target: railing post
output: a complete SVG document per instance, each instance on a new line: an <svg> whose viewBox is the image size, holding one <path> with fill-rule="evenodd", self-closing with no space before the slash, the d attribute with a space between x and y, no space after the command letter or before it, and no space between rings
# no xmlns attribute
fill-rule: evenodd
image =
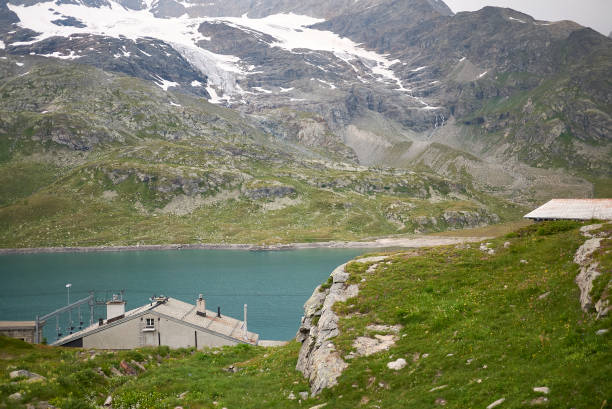
<svg viewBox="0 0 612 409"><path fill-rule="evenodd" d="M36 316L35 325L35 338L33 343L36 344L40 343L39 342L39 315Z"/></svg>
<svg viewBox="0 0 612 409"><path fill-rule="evenodd" d="M94 302L95 304L94 292L92 291L90 291L90 298L89 302L90 312L90 325L93 325L94 321Z"/></svg>

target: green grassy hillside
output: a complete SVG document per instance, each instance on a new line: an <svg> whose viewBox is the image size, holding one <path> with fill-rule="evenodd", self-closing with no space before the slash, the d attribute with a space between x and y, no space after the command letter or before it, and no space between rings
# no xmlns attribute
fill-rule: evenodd
<svg viewBox="0 0 612 409"><path fill-rule="evenodd" d="M369 264L349 264L350 281L361 285L358 296L334 307L340 318L340 335L333 340L343 357L351 352L355 337L376 335L365 327L370 324L402 325L397 343L387 351L352 359L334 388L304 402L300 401L299 392L308 391L308 384L295 369L299 345L294 342L284 347L268 349L245 346L206 351L153 349L114 353L32 346L7 339L0 339L0 401L8 408L18 408L44 400L64 409L97 407L111 394L114 408L172 408L179 405L185 408L306 408L325 403L327 408L429 408L444 403L447 408L483 408L500 398L506 398L500 408L527 408L539 400L543 407L604 408L612 399L612 336L610 332L597 336L597 331L612 327L612 317L597 320L580 309L578 288L574 282L578 269L572 258L584 239L578 231L579 223L551 223L529 226L491 242L488 246L496 253L483 252L475 245L414 250L389 254L389 262L381 264L373 274L365 273ZM27 369L48 379L39 383L11 382L7 374L13 369ZM597 256L608 281L612 270L608 238ZM122 360L129 364L136 375L114 376L111 367L120 368ZM389 370L385 364L398 358L405 358L409 365L398 371ZM9 401L7 396L20 391L23 396L20 402ZM550 387L549 395L534 392L533 387ZM146 370L141 370L132 361L139 362ZM296 400L287 399L292 392ZM233 365L237 371L226 370Z"/></svg>
<svg viewBox="0 0 612 409"><path fill-rule="evenodd" d="M0 60L0 239L1 248L25 247L210 243L278 243L357 239L381 235L439 231L478 226L521 217L521 207L479 192L467 185L425 172L361 167L353 163L338 163L316 151L275 139L264 132L247 117L197 98L166 92L151 83L72 63L29 57L21 67L9 59Z"/></svg>

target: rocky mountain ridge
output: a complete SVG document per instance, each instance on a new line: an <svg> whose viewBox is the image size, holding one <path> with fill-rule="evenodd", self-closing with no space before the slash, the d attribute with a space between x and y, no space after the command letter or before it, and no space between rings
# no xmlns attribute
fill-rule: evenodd
<svg viewBox="0 0 612 409"><path fill-rule="evenodd" d="M0 58L0 91L4 98L0 118L0 167L3 171L0 214L3 247L35 247L185 243L244 243L265 244L355 239L399 233L432 231L481 225L515 217L521 208L432 173L367 167L331 160L326 146L304 149L304 144L263 132L260 123L249 116L209 103L202 99L164 91L154 84L67 61L52 62L39 56ZM319 125L310 117L294 117L295 125L304 139L309 137L308 130Z"/></svg>
<svg viewBox="0 0 612 409"><path fill-rule="evenodd" d="M276 192L275 182L290 189L286 178L295 178L309 188L347 190L357 195L410 192L411 197L436 203L467 200L468 205L438 207L432 212L416 212L406 203L387 203L375 212L401 231L424 231L494 222L516 213L516 204L532 206L554 196L600 197L610 194L612 140L611 84L612 72L612 40L573 22L541 22L517 11L492 7L454 15L443 2L431 0L306 1L298 4L284 0L257 2L91 1L46 3L2 0L0 4L0 57L2 64L3 119L0 123L10 165L42 152L61 152L62 163L83 165L98 155L106 159L88 166L86 178L109 182L107 197L115 196L115 186L129 180L155 194L129 204L145 216L161 210L187 215L208 204L249 197L249 167L263 162L269 171L292 161L309 170L305 178L283 169L262 192ZM291 185L297 191L270 199L283 209L301 199L299 187ZM112 93L90 87L87 81L129 84L129 93L114 85ZM326 169L351 169L348 173L325 176L313 161L322 161ZM214 142L208 151L193 140ZM204 153L209 163L187 157ZM207 198L205 191L224 196L223 200ZM9 193L2 203L15 205L15 198ZM152 166L142 151L157 157ZM205 98L219 109L200 103L198 98ZM420 175L414 188L409 175ZM206 184L212 171L214 186ZM151 85L130 81L137 77ZM110 149L119 157L109 160ZM47 81L57 77L58 86ZM43 86L43 92L28 91Z"/></svg>

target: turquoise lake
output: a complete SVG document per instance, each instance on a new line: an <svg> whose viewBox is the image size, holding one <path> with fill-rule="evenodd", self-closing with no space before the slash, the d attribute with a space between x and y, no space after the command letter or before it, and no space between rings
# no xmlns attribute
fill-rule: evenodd
<svg viewBox="0 0 612 409"><path fill-rule="evenodd" d="M316 286L325 281L335 267L366 251L362 249L310 249L305 250L253 252L249 251L214 250L150 251L133 252L0 255L0 320L31 320L66 305L67 301L66 283L71 283L70 296L71 302L86 297L89 290L95 290L97 298L110 297L114 291L125 289L126 311L146 304L151 296L161 294L193 304L201 292L206 299L208 310L216 310L219 305L222 313L239 319L243 318L243 305L248 304L248 329L260 334L260 339L288 340L295 336L303 312L302 307ZM52 319L46 325L44 333L50 343L56 339L56 321ZM68 326L68 317L65 313L59 321L64 335ZM105 316L105 307L96 307L95 320ZM82 310L84 325L89 323L89 310L85 306ZM71 318L78 329L78 314L74 311Z"/></svg>

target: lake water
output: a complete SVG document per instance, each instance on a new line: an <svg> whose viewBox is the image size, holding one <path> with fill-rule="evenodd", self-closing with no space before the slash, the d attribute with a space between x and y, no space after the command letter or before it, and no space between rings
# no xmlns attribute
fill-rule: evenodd
<svg viewBox="0 0 612 409"><path fill-rule="evenodd" d="M148 251L137 252L0 255L0 320L31 320L66 305L67 301L66 283L71 283L70 298L73 302L87 296L89 290L95 290L98 298L110 297L116 290L125 289L126 311L148 303L149 297L162 294L193 304L201 292L206 299L208 310L216 310L219 305L222 313L242 320L244 303L248 304L248 329L260 334L260 339L287 340L293 338L299 326L303 305L317 285L325 281L335 267L366 251L357 249L310 249L293 251L263 252L216 250ZM50 343L56 339L56 321L52 318L45 328L44 334ZM105 307L96 307L95 320L105 316ZM67 313L59 321L65 335L68 324ZM89 321L89 310L86 305L82 310L85 326ZM78 315L73 311L72 318L78 328Z"/></svg>

